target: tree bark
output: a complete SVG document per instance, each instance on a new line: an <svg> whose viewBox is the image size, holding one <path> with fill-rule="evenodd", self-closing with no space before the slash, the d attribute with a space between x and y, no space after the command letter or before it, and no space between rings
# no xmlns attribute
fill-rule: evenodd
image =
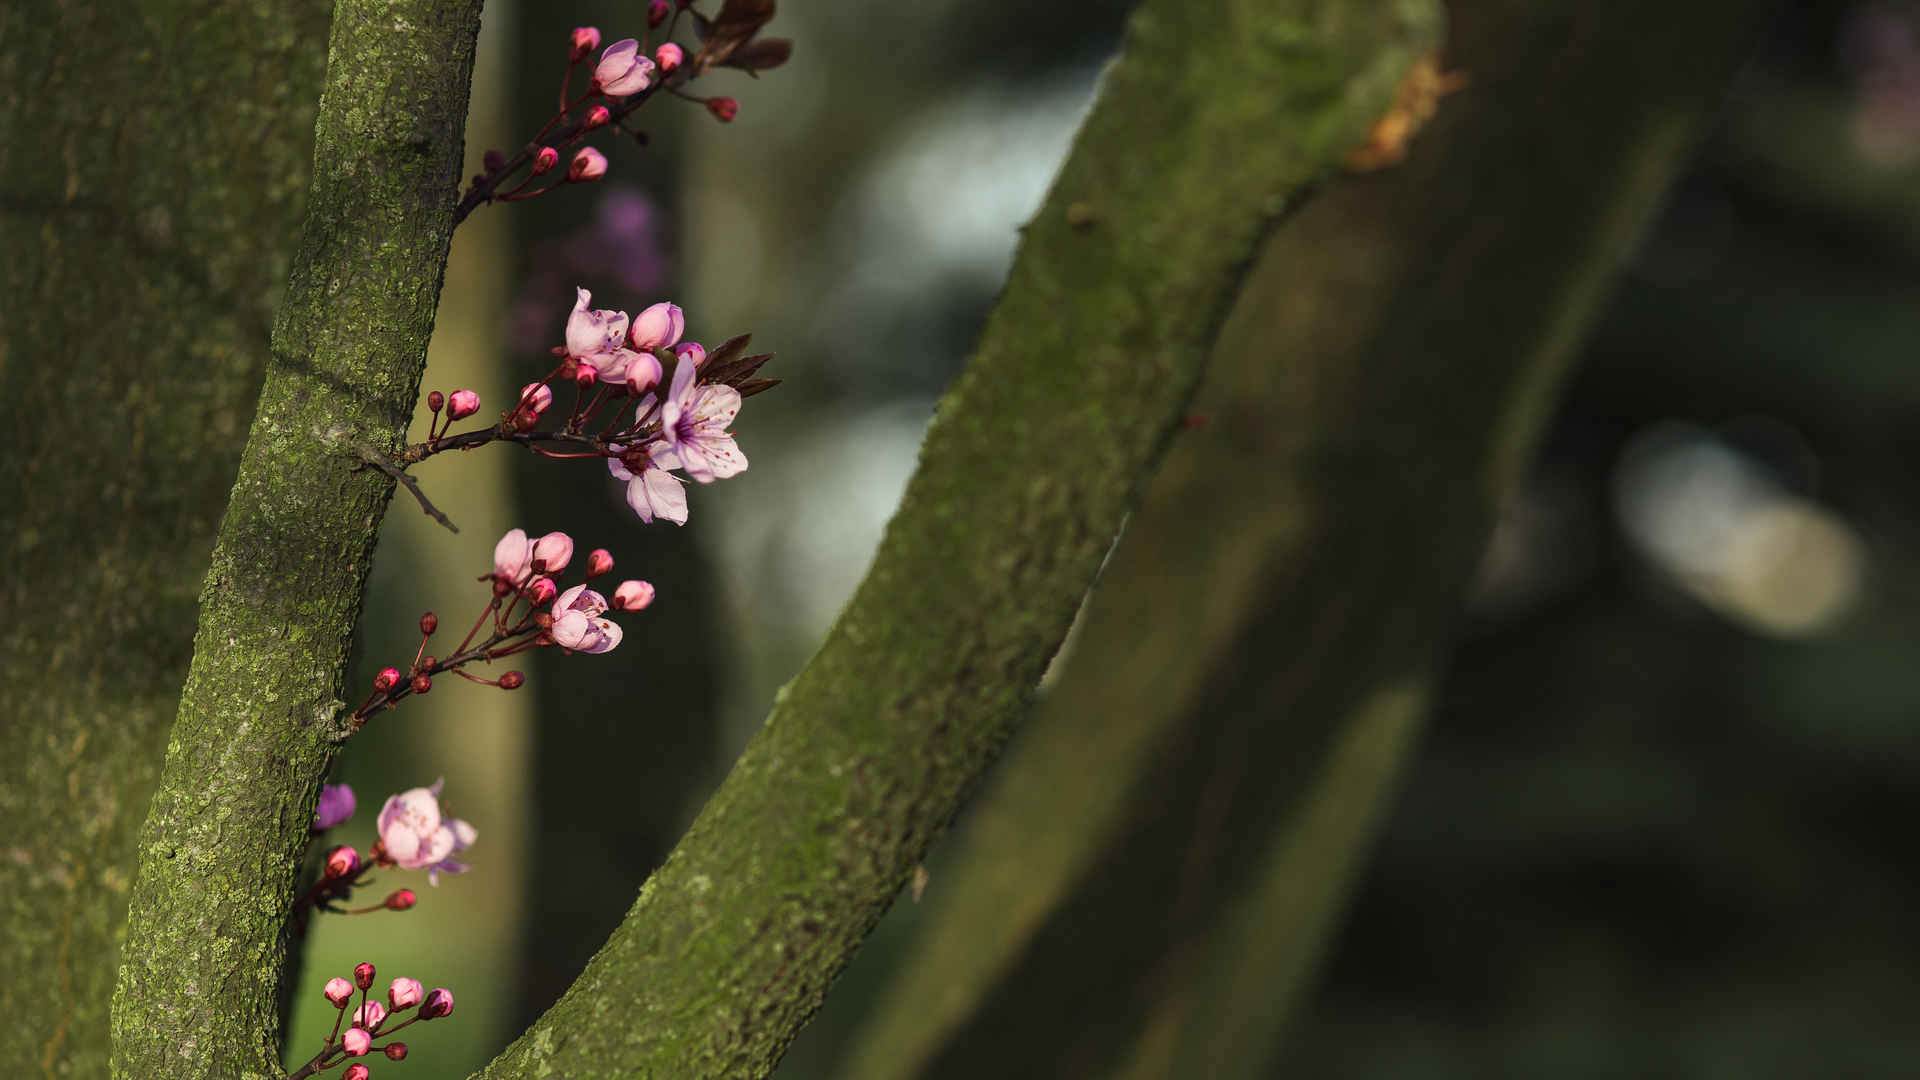
<svg viewBox="0 0 1920 1080"><path fill-rule="evenodd" d="M1396 168L1332 185L1273 234L1221 338L1196 408L1212 420L1171 452L1095 591L1076 650L955 860L935 873L927 930L862 1034L847 1076L1268 1076L1287 1013L1310 975L1417 725L1425 685L1501 501L1526 464L1562 373L1703 114L1723 88L1764 4L1733 0L1678 11L1649 3L1564 5L1457 2L1447 64L1471 77Z"/></svg>
<svg viewBox="0 0 1920 1080"><path fill-rule="evenodd" d="M9 838L0 865L0 1004L16 1035L0 1042L0 1072L10 1077L101 1077L108 1071L108 1015L140 825L154 789L191 648L196 592L266 360L272 308L292 252L312 154L313 115L322 80L329 3L266 5L217 0L191 7L30 2L0 5L0 288L0 398L28 432L14 441L0 479L0 517L12 556L0 581L7 746L0 758L0 822Z"/></svg>
<svg viewBox="0 0 1920 1080"><path fill-rule="evenodd" d="M1129 42L1041 212L1028 227L1006 291L966 372L941 405L914 477L867 579L811 664L779 696L768 721L666 864L648 882L626 920L561 1002L480 1075L490 1078L622 1074L684 1077L766 1075L1004 740L1065 631L1137 490L1181 416L1209 346L1266 224L1349 146L1384 107L1415 53L1432 42L1437 20L1425 4L1149 0L1133 18Z"/></svg>
<svg viewBox="0 0 1920 1080"><path fill-rule="evenodd" d="M362 448L388 453L398 444L414 404L451 233L478 11L474 2L341 0L334 11L325 88L315 129L314 181L260 399L202 593L196 647L153 805L144 827L112 1017L114 1076L264 1077L278 1074L276 989L286 952L287 914L317 792L344 729L341 677L375 534L393 483L358 462Z"/></svg>

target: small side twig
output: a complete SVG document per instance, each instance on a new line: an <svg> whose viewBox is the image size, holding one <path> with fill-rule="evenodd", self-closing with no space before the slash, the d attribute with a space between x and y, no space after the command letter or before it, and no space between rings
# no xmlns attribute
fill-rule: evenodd
<svg viewBox="0 0 1920 1080"><path fill-rule="evenodd" d="M453 521L427 498L413 477L372 447L363 444L356 447L358 455L363 462L384 472L406 488L415 497L423 512L455 534L460 531Z"/></svg>

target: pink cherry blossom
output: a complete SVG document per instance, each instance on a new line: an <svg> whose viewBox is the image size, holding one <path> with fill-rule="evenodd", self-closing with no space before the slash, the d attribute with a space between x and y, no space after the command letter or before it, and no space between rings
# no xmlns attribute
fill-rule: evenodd
<svg viewBox="0 0 1920 1080"><path fill-rule="evenodd" d="M674 352L679 358L696 366L704 362L707 355L703 345L697 342L686 342L674 348Z"/></svg>
<svg viewBox="0 0 1920 1080"><path fill-rule="evenodd" d="M352 1021L355 1025L366 1028L370 1031L377 1030L387 1014L386 1007L379 1002L370 1000L363 1004L354 1011Z"/></svg>
<svg viewBox="0 0 1920 1080"><path fill-rule="evenodd" d="M638 475L631 471L620 456L608 457L608 467L614 477L627 483L626 497L629 505L644 523L652 523L656 517L683 526L688 519L688 508L683 482L669 472L659 458L665 445L657 440L646 448L646 463Z"/></svg>
<svg viewBox="0 0 1920 1080"><path fill-rule="evenodd" d="M441 1018L451 1014L454 1002L453 995L449 989L441 987L430 990L421 1004L418 1014L422 1020Z"/></svg>
<svg viewBox="0 0 1920 1080"><path fill-rule="evenodd" d="M604 51L593 76L593 86L601 93L610 97L621 97L639 92L649 85L654 67L652 60L639 55L639 41L629 38L614 43Z"/></svg>
<svg viewBox="0 0 1920 1080"><path fill-rule="evenodd" d="M530 429L552 404L552 390L544 383L530 383L523 387L513 414L514 423L523 430Z"/></svg>
<svg viewBox="0 0 1920 1080"><path fill-rule="evenodd" d="M477 836L476 830L465 821L443 817L437 799L444 780L438 780L429 787L415 788L388 798L378 818L377 825L385 855L403 869L428 868L431 882L436 885L439 872L458 873L469 868L465 864L449 858L472 844Z"/></svg>
<svg viewBox="0 0 1920 1080"><path fill-rule="evenodd" d="M588 308L592 295L587 289L576 287L576 302L566 325L566 347L568 355L578 358L593 358L612 351L620 346L627 332L629 321L625 312L611 310L593 310Z"/></svg>
<svg viewBox="0 0 1920 1080"><path fill-rule="evenodd" d="M610 607L602 595L584 585L577 585L560 594L552 606L553 622L549 631L555 643L570 650L594 654L610 651L620 643L624 632L617 624L600 616Z"/></svg>
<svg viewBox="0 0 1920 1080"><path fill-rule="evenodd" d="M647 350L672 346L677 343L684 332L685 322L683 310L671 302L661 302L649 306L634 319L629 334L630 342L635 349Z"/></svg>
<svg viewBox="0 0 1920 1080"><path fill-rule="evenodd" d="M584 147L577 151L569 165L568 180L574 182L585 182L599 179L606 173L608 165L606 158L600 151L591 147Z"/></svg>
<svg viewBox="0 0 1920 1080"><path fill-rule="evenodd" d="M370 1051L372 1040L370 1032L358 1026L349 1028L342 1036L342 1046L346 1054L353 1056L364 1056Z"/></svg>
<svg viewBox="0 0 1920 1080"><path fill-rule="evenodd" d="M342 1073L341 1080L370 1080L371 1074L369 1067L362 1063L356 1062L348 1066Z"/></svg>
<svg viewBox="0 0 1920 1080"><path fill-rule="evenodd" d="M474 390L456 390L448 398L448 419L457 421L472 415L478 411L480 404L480 398Z"/></svg>
<svg viewBox="0 0 1920 1080"><path fill-rule="evenodd" d="M336 1006L342 1006L352 997L354 990L353 986L345 978L333 977L328 980L324 987L323 992L327 999Z"/></svg>
<svg viewBox="0 0 1920 1080"><path fill-rule="evenodd" d="M392 981L388 993L389 1002L394 1010L406 1009L419 1002L424 994L421 982L410 978L402 977Z"/></svg>
<svg viewBox="0 0 1920 1080"><path fill-rule="evenodd" d="M659 69L664 74L677 69L682 63L684 58L683 50L676 43L668 42L658 47L655 54L655 59Z"/></svg>
<svg viewBox="0 0 1920 1080"><path fill-rule="evenodd" d="M615 610L632 611L640 611L650 605L655 595L655 589L650 583L639 580L626 580L615 590L612 606Z"/></svg>
<svg viewBox="0 0 1920 1080"><path fill-rule="evenodd" d="M493 558L494 566L493 575L496 579L512 586L524 585L532 574L533 550L524 530L516 528L507 532L495 546Z"/></svg>
<svg viewBox="0 0 1920 1080"><path fill-rule="evenodd" d="M545 535L532 544L532 564L534 569L543 574L553 574L562 571L569 564L574 548L574 543L568 534L556 531Z"/></svg>
<svg viewBox="0 0 1920 1080"><path fill-rule="evenodd" d="M570 36L570 57L576 61L583 58L600 46L601 34L597 28L590 26L581 26L574 29Z"/></svg>
<svg viewBox="0 0 1920 1080"><path fill-rule="evenodd" d="M737 389L721 384L697 384L695 364L682 360L675 369L672 386L661 408L661 435L673 460L667 460L668 454L655 453L654 458L664 468L681 467L691 479L704 483L737 475L749 466L727 428L739 411L741 399Z"/></svg>

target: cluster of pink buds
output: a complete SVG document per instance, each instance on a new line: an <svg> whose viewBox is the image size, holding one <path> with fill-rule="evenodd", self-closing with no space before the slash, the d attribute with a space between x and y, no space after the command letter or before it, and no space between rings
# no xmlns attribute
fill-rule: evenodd
<svg viewBox="0 0 1920 1080"><path fill-rule="evenodd" d="M374 713L390 708L408 696L430 692L435 676L448 672L470 681L512 691L525 685L524 673L513 669L491 680L466 670L469 664L494 661L541 646L557 646L569 652L596 654L612 651L622 640L621 626L604 616L607 611L639 611L651 605L654 587L645 581L627 580L615 589L611 600L585 583L610 573L615 561L606 549L595 549L584 559L586 581L563 590L556 578L574 562L575 542L565 533L553 532L532 540L522 529L513 529L495 545L493 571L476 579L487 584L487 599L468 633L450 655L435 657L426 650L440 622L432 611L420 618L421 642L407 671L386 667L375 677L370 694L351 718L356 730Z"/></svg>
<svg viewBox="0 0 1920 1080"><path fill-rule="evenodd" d="M657 302L631 317L624 311L591 308L592 293L581 287L565 323L564 344L551 348L557 364L540 380L524 385L517 401L492 429L434 438L407 448L394 459L400 469L448 449L468 449L493 441L514 441L545 457L602 459L614 477L625 483L627 502L644 523L660 519L683 525L689 517L683 479L676 472L702 484L737 475L749 467L729 428L746 398L777 385L780 380L756 377L772 354L746 355L750 335L735 336L710 351L698 341L684 340L687 322L683 309L670 302ZM562 421L548 423L557 395L571 390L573 403ZM407 677L416 682L421 673L412 670Z"/></svg>
<svg viewBox="0 0 1920 1080"><path fill-rule="evenodd" d="M357 1060L378 1053L395 1062L408 1057L408 1045L391 1037L411 1024L449 1016L453 1010L453 993L444 987L426 991L418 980L405 977L393 979L387 988L385 1004L368 994L375 981L375 966L364 961L353 968L352 979L333 977L324 986L323 993L336 1010L336 1021L321 1050L304 1065L290 1073L287 1080L305 1080L345 1064L340 1080L369 1080L371 1067ZM343 1022L350 1025L341 1032Z"/></svg>
<svg viewBox="0 0 1920 1080"><path fill-rule="evenodd" d="M686 86L712 68L729 67L752 72L776 68L791 58L791 40L756 37L759 31L773 16L773 0L725 0L715 17L702 16L689 2L652 1L641 37L616 40L592 59L603 38L598 27L578 26L567 37L567 63L555 114L516 155L487 151L483 172L475 176L455 213L456 224L483 203L529 199L565 185L596 181L606 174L609 165L603 152L582 143L590 133L611 126L645 145L645 134L627 124L629 116L660 91L704 106L717 119L730 122L739 112L739 103L731 97L700 97L686 92ZM591 62L587 88L576 97L572 90L575 69ZM687 15L697 46L675 42L683 11ZM555 172L563 152L571 150L571 160L558 178L536 188L535 180ZM527 175L515 186L503 189L504 183L524 169Z"/></svg>
<svg viewBox="0 0 1920 1080"><path fill-rule="evenodd" d="M431 391L426 398L431 417L427 443L432 444L448 433L453 423L474 415L480 409L480 398L474 390L455 390L449 396L438 390Z"/></svg>
<svg viewBox="0 0 1920 1080"><path fill-rule="evenodd" d="M403 911L412 908L418 899L412 889L395 889L378 903L361 907L346 907L355 890L372 884L367 875L379 868L426 869L430 883L437 886L439 873L463 873L469 866L452 857L473 844L478 834L472 825L443 812L438 799L444 781L438 779L434 784L393 795L386 801L376 821L378 839L365 854L352 845L338 845L326 851L319 879L294 902L293 913L303 930L309 909L356 916L384 910ZM343 824L354 814L355 798L349 785L323 785L312 828L316 834Z"/></svg>

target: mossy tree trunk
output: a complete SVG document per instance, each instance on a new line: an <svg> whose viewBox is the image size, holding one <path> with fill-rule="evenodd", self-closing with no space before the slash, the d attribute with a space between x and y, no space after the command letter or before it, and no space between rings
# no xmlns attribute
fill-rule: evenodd
<svg viewBox="0 0 1920 1080"><path fill-rule="evenodd" d="M393 482L359 461L363 447L384 453L397 446L413 408L447 255L479 13L477 2L340 0L335 8L314 142L314 175L306 216L274 332L266 377L204 585L194 653L153 804L144 827L112 1017L114 1075L125 1077L265 1077L278 1074L278 989L287 946L288 910L317 792L343 731L342 675L375 536Z"/></svg>
<svg viewBox="0 0 1920 1080"><path fill-rule="evenodd" d="M551 1075L756 1076L768 1073L1022 714L1142 482L1180 418L1214 336L1271 217L1329 168L1385 106L1416 53L1435 43L1438 16L1425 4L1147 0L1047 201L1028 228L1008 286L966 371L941 405L912 482L865 582L809 666L780 695L766 724L618 930L565 997L481 1075L495 1079Z"/></svg>
<svg viewBox="0 0 1920 1080"><path fill-rule="evenodd" d="M1527 462L1560 376L1646 217L1757 28L1762 2L1731 0L1674 10L1669 5L1462 0L1452 5L1447 65L1470 78L1395 168L1334 183L1274 232L1220 340L1196 409L1212 420L1170 452L1096 590L1076 650L955 859L937 872L923 938L877 1004L848 1076L1269 1076L1285 1017L1312 968L1417 725L1426 683L1500 503Z"/></svg>
<svg viewBox="0 0 1920 1080"><path fill-rule="evenodd" d="M10 557L0 583L6 750L0 754L0 825L8 836L0 863L0 1007L15 1033L0 1042L0 1072L9 1077L99 1077L108 1071L108 1011L133 873L136 836L154 791L191 650L197 594L266 362L273 303L284 282L306 192L330 1L266 5L230 0L184 5L25 1L0 6L0 344L0 396L22 434L13 439L0 478L0 518Z"/></svg>

